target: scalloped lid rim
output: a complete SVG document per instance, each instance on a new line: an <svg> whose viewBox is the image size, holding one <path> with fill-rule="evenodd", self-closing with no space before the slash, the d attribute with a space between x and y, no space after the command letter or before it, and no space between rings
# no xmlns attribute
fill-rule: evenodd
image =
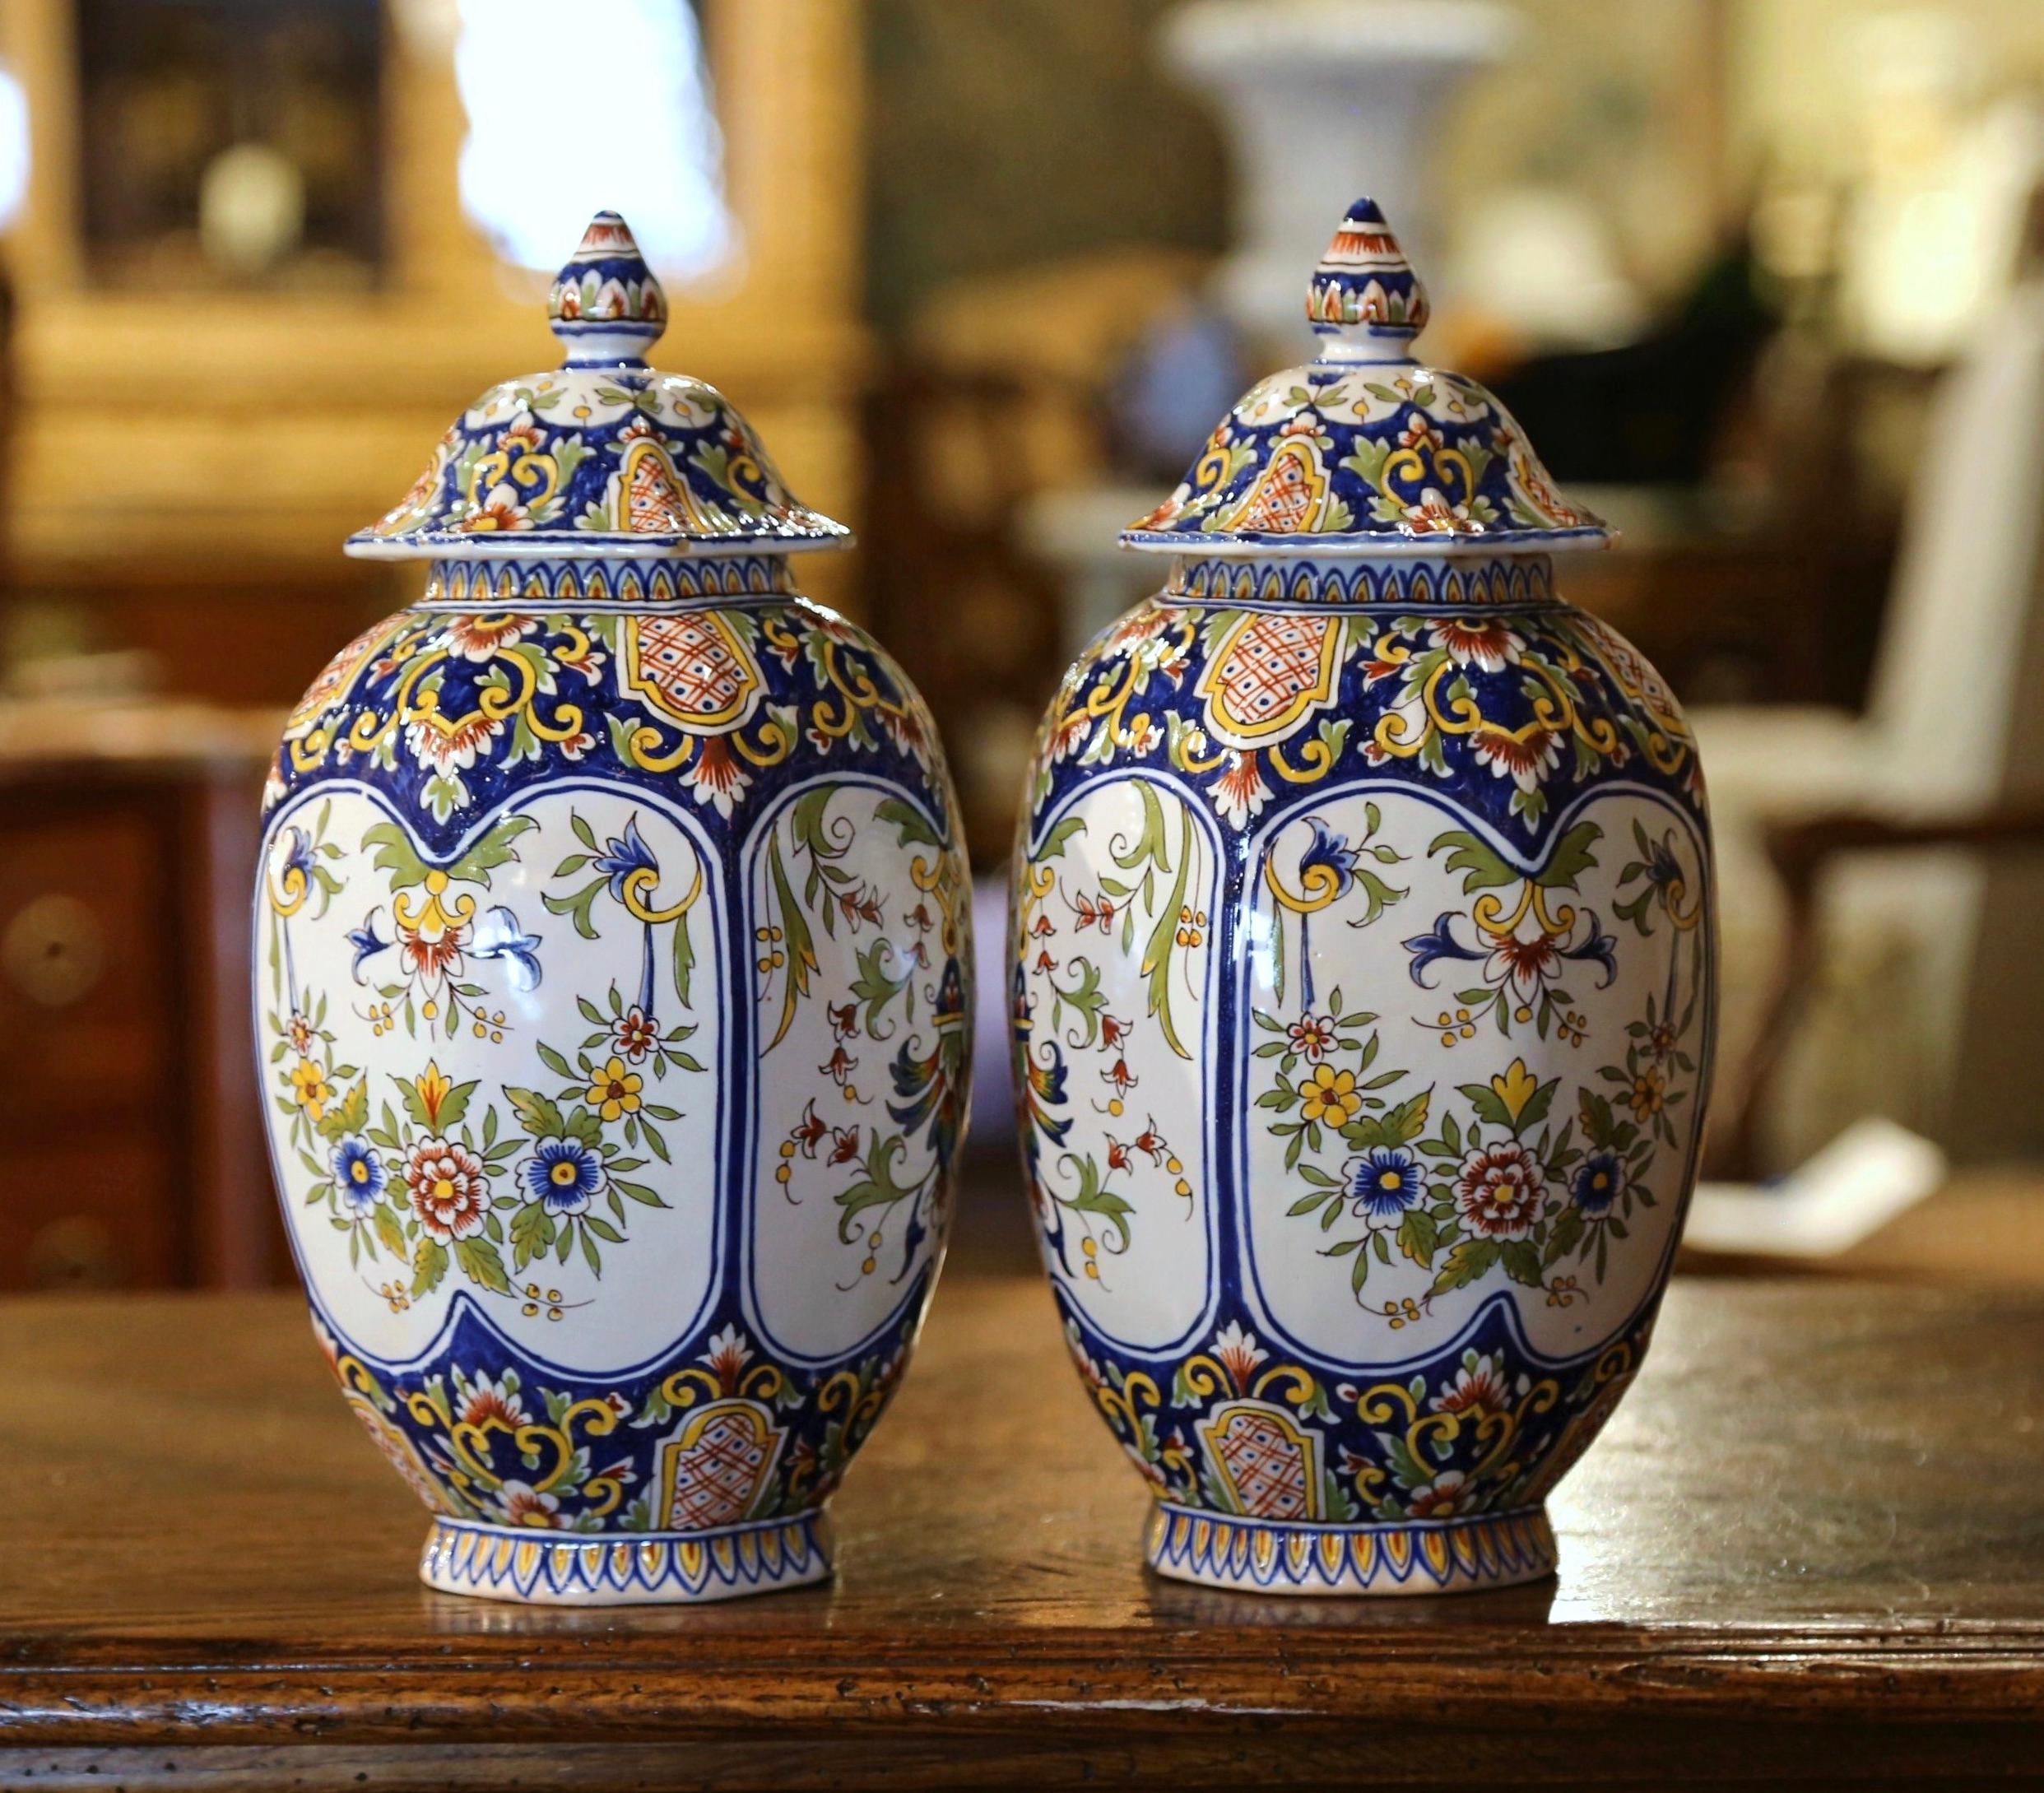
<svg viewBox="0 0 2044 1793"><path fill-rule="evenodd" d="M763 535L664 539L583 532L527 532L488 537L460 534L411 537L395 540L360 532L344 540L342 552L350 558L378 560L700 560L722 556L767 553L789 555L844 550L856 541L851 529L838 524L836 534L791 537Z"/></svg>
<svg viewBox="0 0 2044 1793"><path fill-rule="evenodd" d="M1117 546L1131 552L1168 555L1192 560L1424 559L1454 558L1459 560L1527 558L1559 552L1609 549L1619 533L1601 522L1572 530L1549 532L1520 531L1457 537L1371 535L1241 535L1202 537L1127 530L1118 535Z"/></svg>

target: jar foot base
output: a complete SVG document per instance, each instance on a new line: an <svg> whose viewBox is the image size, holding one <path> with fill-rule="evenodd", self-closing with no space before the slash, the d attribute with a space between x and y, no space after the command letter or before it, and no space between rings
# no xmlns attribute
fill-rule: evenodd
<svg viewBox="0 0 2044 1793"><path fill-rule="evenodd" d="M1508 1586L1549 1576L1558 1561L1555 1540L1544 1507L1458 1519L1350 1525L1269 1521L1212 1513L1159 1502L1148 1525L1146 1554L1150 1568L1162 1575L1208 1586L1269 1595L1349 1596L1428 1595Z"/></svg>
<svg viewBox="0 0 2044 1793"><path fill-rule="evenodd" d="M445 1517L436 1519L421 1554L420 1581L443 1592L531 1604L578 1605L703 1603L794 1587L828 1579L834 1570L834 1540L828 1513L820 1510L694 1532L576 1533L551 1532Z"/></svg>

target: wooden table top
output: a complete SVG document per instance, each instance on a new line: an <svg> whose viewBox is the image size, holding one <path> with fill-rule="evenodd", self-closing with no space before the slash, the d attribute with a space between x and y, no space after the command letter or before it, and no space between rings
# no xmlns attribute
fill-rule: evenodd
<svg viewBox="0 0 2044 1793"><path fill-rule="evenodd" d="M838 1584L707 1608L543 1611L431 1594L412 1578L426 1518L341 1410L293 1297L62 1299L0 1304L0 1450L16 1517L0 1554L0 1786L735 1787L1335 1784L1854 1785L1890 1777L1924 1786L2044 1768L2044 1294L1841 1283L1677 1283L1639 1383L1554 1505L1563 1567L1548 1584L1433 1600L1274 1601L1153 1580L1138 1558L1146 1498L1072 1375L1039 1280L955 1275L941 1288L922 1356L835 1505L843 1545Z"/></svg>

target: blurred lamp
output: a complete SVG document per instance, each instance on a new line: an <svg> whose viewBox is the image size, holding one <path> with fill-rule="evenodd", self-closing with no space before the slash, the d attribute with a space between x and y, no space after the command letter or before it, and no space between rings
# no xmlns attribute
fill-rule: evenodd
<svg viewBox="0 0 2044 1793"><path fill-rule="evenodd" d="M458 168L463 208L509 262L532 270L552 271L593 211L610 207L628 216L641 249L661 272L685 279L713 270L732 250L733 230L722 193L721 149L698 22L690 0L580 0L571 8L555 0L461 0L455 73L471 128ZM559 121L573 114L575 96L601 95L597 143L578 142Z"/></svg>
<svg viewBox="0 0 2044 1793"><path fill-rule="evenodd" d="M219 153L205 168L199 187L200 242L207 259L223 272L242 278L259 276L284 261L297 249L303 233L305 212L304 185L298 168L288 157L265 145L245 142Z"/></svg>
<svg viewBox="0 0 2044 1793"><path fill-rule="evenodd" d="M0 64L0 230L12 226L25 196L30 164L28 109L26 96L19 82L4 66Z"/></svg>

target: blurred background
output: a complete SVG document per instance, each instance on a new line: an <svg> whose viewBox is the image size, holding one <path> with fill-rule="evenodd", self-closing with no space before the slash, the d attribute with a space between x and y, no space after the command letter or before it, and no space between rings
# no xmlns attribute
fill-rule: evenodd
<svg viewBox="0 0 2044 1793"><path fill-rule="evenodd" d="M0 0L0 1119L14 1165L0 1209L0 1287L250 1285L288 1276L247 1066L246 893L261 773L286 708L336 646L414 594L417 573L343 560L337 543L403 492L451 416L489 383L550 362L545 283L598 205L626 212L675 301L662 363L713 379L744 406L801 496L860 529L857 555L804 565L811 591L875 628L931 699L954 761L977 869L996 892L1034 722L1070 655L1156 576L1113 537L1159 498L1252 377L1304 355L1303 279L1348 200L1382 200L1434 292L1428 356L1494 385L1565 485L1619 527L1614 550L1563 566L1568 593L1628 634L1695 711L1722 833L1726 994L1712 1167L1738 1180L1787 1170L1870 1116L1926 1136L1979 1198L1934 1247L1970 1261L2044 1261L2042 1150L2044 821L2044 5L2008 0ZM998 1019L989 1017L961 1251L992 1259L1022 1248Z"/></svg>

